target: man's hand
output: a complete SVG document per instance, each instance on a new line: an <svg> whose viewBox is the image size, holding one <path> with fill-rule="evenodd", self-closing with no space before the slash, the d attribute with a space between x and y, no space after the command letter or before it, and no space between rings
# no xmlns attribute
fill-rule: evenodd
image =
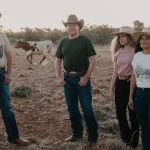
<svg viewBox="0 0 150 150"><path fill-rule="evenodd" d="M58 85L64 86L66 83L62 77L58 77L57 80Z"/></svg>
<svg viewBox="0 0 150 150"><path fill-rule="evenodd" d="M11 81L11 73L6 73L5 76L4 84L9 84Z"/></svg>
<svg viewBox="0 0 150 150"><path fill-rule="evenodd" d="M82 86L86 86L86 85L89 80L89 76L85 75L86 76L80 77L79 85Z"/></svg>

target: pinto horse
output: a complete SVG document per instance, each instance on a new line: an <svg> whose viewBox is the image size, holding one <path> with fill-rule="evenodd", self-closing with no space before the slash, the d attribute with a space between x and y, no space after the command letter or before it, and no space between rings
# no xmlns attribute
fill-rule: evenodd
<svg viewBox="0 0 150 150"><path fill-rule="evenodd" d="M43 41L31 43L34 45L29 44L28 42L24 42L19 40L19 41L16 42L15 48L21 48L26 51L27 55L27 59L31 65L32 63L33 55L43 55L43 56L39 64L41 64L46 58L48 54L50 54L52 47L52 42L47 40L48 41Z"/></svg>

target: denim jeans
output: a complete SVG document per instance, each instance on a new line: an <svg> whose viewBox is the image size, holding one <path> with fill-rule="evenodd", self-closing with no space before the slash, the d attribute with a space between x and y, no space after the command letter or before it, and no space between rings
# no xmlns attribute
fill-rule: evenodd
<svg viewBox="0 0 150 150"><path fill-rule="evenodd" d="M120 129L121 135L122 140L126 143L129 144L131 144L132 147L137 147L138 143L139 135L139 123L137 119L135 111L131 110L128 106L129 99L130 87L130 82L126 80L121 80L117 79L116 81L115 96L116 113ZM127 110L128 108L130 124L129 123L127 115ZM136 132L136 136L133 138L132 139L134 132Z"/></svg>
<svg viewBox="0 0 150 150"><path fill-rule="evenodd" d="M143 146L143 150L150 150L150 89L145 89L145 90L138 88L136 90L135 96L135 100L134 105L137 117L139 121L141 128L141 135Z"/></svg>
<svg viewBox="0 0 150 150"><path fill-rule="evenodd" d="M84 118L86 123L88 135L88 141L91 143L96 143L98 138L98 127L94 114L92 106L91 82L90 83L90 79L85 87L84 85L83 87L79 85L80 77L75 77L65 76L64 79L66 83L66 84L64 87L65 96L68 109L70 115L71 125L74 137L78 138L82 137L83 131L83 127L81 119L81 116L78 105L78 101L80 101L81 107L84 114Z"/></svg>
<svg viewBox="0 0 150 150"><path fill-rule="evenodd" d="M0 69L0 108L2 112L2 118L3 118L6 129L6 131L8 135L8 140L9 142L13 142L17 139L19 138L19 133L16 122L14 113L12 112L11 107L11 103L10 105L11 101L9 91L9 85L4 84L5 76L4 76L6 72L5 73L5 69Z"/></svg>

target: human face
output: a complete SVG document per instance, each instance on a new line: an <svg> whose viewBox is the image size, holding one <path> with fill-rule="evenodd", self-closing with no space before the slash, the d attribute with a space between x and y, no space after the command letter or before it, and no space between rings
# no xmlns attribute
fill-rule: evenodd
<svg viewBox="0 0 150 150"><path fill-rule="evenodd" d="M74 23L68 23L67 27L67 31L70 37L71 36L77 36L79 33L79 28L78 24Z"/></svg>
<svg viewBox="0 0 150 150"><path fill-rule="evenodd" d="M126 34L120 34L119 37L119 41L122 46L125 46L129 44L128 39Z"/></svg>
<svg viewBox="0 0 150 150"><path fill-rule="evenodd" d="M150 50L150 36L146 35L142 35L140 39L140 44L144 51L145 50Z"/></svg>

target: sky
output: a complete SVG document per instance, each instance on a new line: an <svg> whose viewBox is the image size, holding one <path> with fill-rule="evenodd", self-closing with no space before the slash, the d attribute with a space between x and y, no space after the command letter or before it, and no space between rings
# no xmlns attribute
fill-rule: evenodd
<svg viewBox="0 0 150 150"><path fill-rule="evenodd" d="M150 0L0 0L0 12L2 16L0 20L0 25L4 25L4 29L10 29L14 31L20 31L22 27L28 27L33 28L35 27L44 28L44 27L53 29L55 28L64 29L62 22L62 20L66 21L69 14L76 14L79 19L84 19L85 25L89 24L91 25L95 24L98 25L107 24L113 27L120 27L126 25L133 26L133 20L139 20L145 24L145 26L150 26Z"/></svg>

